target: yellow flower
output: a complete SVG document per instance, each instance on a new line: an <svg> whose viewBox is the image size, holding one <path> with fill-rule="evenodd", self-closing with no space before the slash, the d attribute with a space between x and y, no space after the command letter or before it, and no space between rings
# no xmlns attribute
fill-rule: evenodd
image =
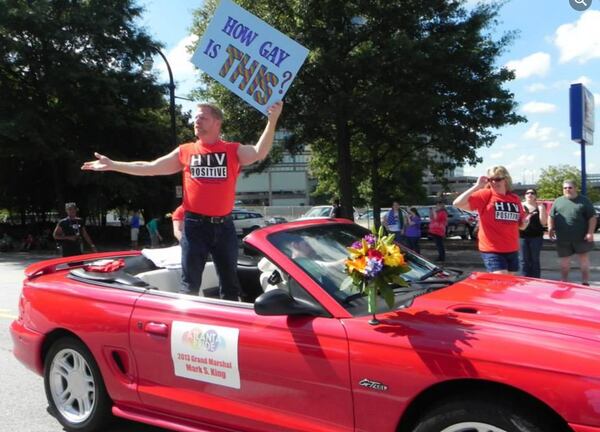
<svg viewBox="0 0 600 432"><path fill-rule="evenodd" d="M384 255L384 264L393 267L402 266L405 264L404 257L401 252L399 247L395 243L390 245L386 245L386 251Z"/></svg>

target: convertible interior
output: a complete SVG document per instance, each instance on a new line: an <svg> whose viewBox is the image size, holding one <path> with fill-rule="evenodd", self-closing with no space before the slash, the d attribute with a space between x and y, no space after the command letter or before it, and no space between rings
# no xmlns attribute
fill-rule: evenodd
<svg viewBox="0 0 600 432"><path fill-rule="evenodd" d="M143 255L124 257L125 266L113 271L99 271L91 270L88 265L70 270L70 277L88 282L92 281L102 284L118 285L160 290L160 291L177 293L181 283L181 267L159 267L150 259ZM265 291L278 287L268 282L275 280L271 277L277 268L265 258L247 255L239 255L238 260L237 272L242 290L242 302L253 303L256 298ZM208 261L205 266L199 296L218 298L219 290L219 280L213 261ZM281 283L281 277L277 282Z"/></svg>

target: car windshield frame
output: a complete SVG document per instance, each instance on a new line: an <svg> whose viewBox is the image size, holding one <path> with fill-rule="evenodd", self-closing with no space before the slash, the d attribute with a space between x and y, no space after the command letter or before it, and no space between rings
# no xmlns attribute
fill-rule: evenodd
<svg viewBox="0 0 600 432"><path fill-rule="evenodd" d="M345 271L345 261L348 257L349 253L347 248L370 232L363 227L355 224L329 224L325 225L314 225L281 231L269 234L267 238L270 243L288 258L313 280L339 304L354 316L367 315L366 299L357 296L359 289L351 283L351 279ZM412 292L416 293L423 289L422 278L435 271L438 267L424 258L405 249L400 245L406 262L412 270L401 275L411 286L402 288L403 297L399 296L393 309L400 309L407 299L406 295ZM447 286L450 273L443 271L435 276L440 279L441 286ZM382 311L389 310L382 301L380 305ZM353 301L348 301L352 297Z"/></svg>

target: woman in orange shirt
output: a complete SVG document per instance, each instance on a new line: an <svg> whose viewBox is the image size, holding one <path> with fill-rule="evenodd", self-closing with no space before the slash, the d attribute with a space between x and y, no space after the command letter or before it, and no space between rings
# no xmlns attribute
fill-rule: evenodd
<svg viewBox="0 0 600 432"><path fill-rule="evenodd" d="M466 210L478 212L480 225L478 237L478 247L487 271L493 273L516 273L519 269L519 229L526 229L529 219L524 210L519 197L512 192L512 180L506 168L502 166L496 166L489 169L486 176L480 176L476 184L456 198L453 204L457 207Z"/></svg>

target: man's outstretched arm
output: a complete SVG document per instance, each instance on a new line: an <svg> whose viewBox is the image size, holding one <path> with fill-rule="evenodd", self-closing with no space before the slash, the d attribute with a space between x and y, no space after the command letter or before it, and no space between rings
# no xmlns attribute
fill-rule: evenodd
<svg viewBox="0 0 600 432"><path fill-rule="evenodd" d="M181 171L183 168L179 160L178 147L170 153L152 161L138 161L130 162L114 161L107 157L98 153L93 153L98 160L85 162L81 168L82 170L101 171L113 171L132 175L143 176L170 175Z"/></svg>

